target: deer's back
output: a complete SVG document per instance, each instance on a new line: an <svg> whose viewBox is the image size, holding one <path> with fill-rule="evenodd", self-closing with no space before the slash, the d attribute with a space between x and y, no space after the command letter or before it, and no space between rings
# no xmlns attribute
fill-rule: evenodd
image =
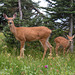
<svg viewBox="0 0 75 75"><path fill-rule="evenodd" d="M17 32L18 36L17 36L20 40L20 37L27 40L28 41L39 40L37 39L47 38L50 34L52 31L46 27L42 26L38 27L17 27Z"/></svg>

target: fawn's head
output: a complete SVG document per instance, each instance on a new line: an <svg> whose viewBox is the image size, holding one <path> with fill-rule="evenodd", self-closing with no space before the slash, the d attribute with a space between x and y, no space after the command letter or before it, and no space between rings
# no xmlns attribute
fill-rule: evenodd
<svg viewBox="0 0 75 75"><path fill-rule="evenodd" d="M13 20L16 18L16 13L12 16L14 17L10 17L8 18L6 14L3 14L4 18L8 20L8 25L10 26L14 24Z"/></svg>
<svg viewBox="0 0 75 75"><path fill-rule="evenodd" d="M72 42L74 37L75 37L75 35L71 36L67 35L69 42Z"/></svg>

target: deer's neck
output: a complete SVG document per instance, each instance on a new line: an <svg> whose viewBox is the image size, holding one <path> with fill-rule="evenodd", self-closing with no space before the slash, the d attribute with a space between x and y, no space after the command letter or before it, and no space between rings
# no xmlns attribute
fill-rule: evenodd
<svg viewBox="0 0 75 75"><path fill-rule="evenodd" d="M16 28L14 24L13 23L10 27L10 31L15 35L16 35Z"/></svg>

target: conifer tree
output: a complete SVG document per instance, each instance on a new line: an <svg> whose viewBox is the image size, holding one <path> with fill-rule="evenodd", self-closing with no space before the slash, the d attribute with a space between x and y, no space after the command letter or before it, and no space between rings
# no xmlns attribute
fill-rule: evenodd
<svg viewBox="0 0 75 75"><path fill-rule="evenodd" d="M75 16L75 0L46 0L48 3L48 7L45 9L48 11L46 11L50 16L52 21L55 23L56 29L61 28L63 30L69 31L68 32L68 33L71 37L73 35L73 31L74 27L73 25L75 25L73 16ZM71 47L71 52L73 52L73 43ZM56 20L61 20L61 22L56 22ZM61 32L61 34L62 34L62 33Z"/></svg>

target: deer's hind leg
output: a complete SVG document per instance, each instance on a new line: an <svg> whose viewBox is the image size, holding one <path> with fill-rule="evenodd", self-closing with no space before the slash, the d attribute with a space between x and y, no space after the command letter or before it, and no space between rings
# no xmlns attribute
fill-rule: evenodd
<svg viewBox="0 0 75 75"><path fill-rule="evenodd" d="M49 42L48 39L49 39L48 37L46 44L47 46L50 50L50 56L52 56L52 46Z"/></svg>

